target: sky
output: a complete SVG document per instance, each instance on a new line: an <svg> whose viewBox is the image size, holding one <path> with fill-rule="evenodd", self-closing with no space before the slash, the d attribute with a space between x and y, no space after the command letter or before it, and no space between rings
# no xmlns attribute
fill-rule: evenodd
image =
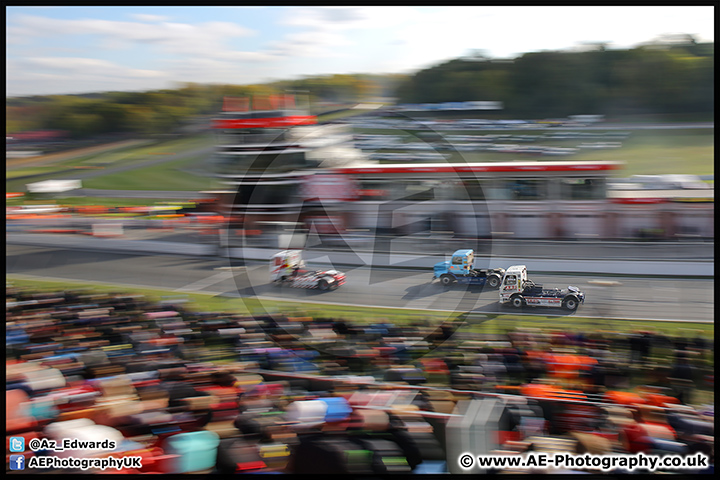
<svg viewBox="0 0 720 480"><path fill-rule="evenodd" d="M180 87L184 82L245 85L320 75L371 73L410 73L481 50L489 58L510 59L528 52L548 50L571 50L602 41L609 48L630 48L667 34L691 34L700 42L714 42L714 6L511 7L136 7L37 7L6 6L6 96L90 93L110 91L144 91Z"/></svg>

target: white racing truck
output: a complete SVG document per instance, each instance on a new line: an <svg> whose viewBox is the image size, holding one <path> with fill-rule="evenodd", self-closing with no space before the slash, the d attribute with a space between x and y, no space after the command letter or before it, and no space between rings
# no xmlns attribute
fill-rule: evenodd
<svg viewBox="0 0 720 480"><path fill-rule="evenodd" d="M270 260L270 279L277 284L282 284L297 288L316 289L322 291L335 290L341 285L345 283L346 275L342 272L335 270L306 270L302 255L300 250L285 250L275 254Z"/></svg>
<svg viewBox="0 0 720 480"><path fill-rule="evenodd" d="M575 311L581 303L584 303L585 294L576 287L569 285L567 289L551 288L543 288L543 285L536 284L527 277L527 267L523 265L510 266L506 271L499 290L500 298L500 304L508 304L516 308L521 308L525 306L537 306L556 307L571 311Z"/></svg>

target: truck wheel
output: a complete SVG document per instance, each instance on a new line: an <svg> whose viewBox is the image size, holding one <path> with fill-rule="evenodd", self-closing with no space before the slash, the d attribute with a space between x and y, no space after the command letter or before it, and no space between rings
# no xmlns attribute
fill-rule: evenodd
<svg viewBox="0 0 720 480"><path fill-rule="evenodd" d="M452 277L449 275L445 274L440 277L440 281L443 286L450 286L454 281L453 277Z"/></svg>
<svg viewBox="0 0 720 480"><path fill-rule="evenodd" d="M488 278L487 282L490 287L494 288L498 288L500 284L501 280L499 276L495 275L490 275Z"/></svg>
<svg viewBox="0 0 720 480"><path fill-rule="evenodd" d="M567 297L563 302L563 306L566 310L573 311L577 310L579 304L578 300L574 297Z"/></svg>
<svg viewBox="0 0 720 480"><path fill-rule="evenodd" d="M318 290L322 291L326 291L329 289L329 285L327 281L325 280L320 280L318 283Z"/></svg>
<svg viewBox="0 0 720 480"><path fill-rule="evenodd" d="M524 300L521 296L517 295L513 296L510 300L510 304L515 308L521 308L525 305L525 301Z"/></svg>

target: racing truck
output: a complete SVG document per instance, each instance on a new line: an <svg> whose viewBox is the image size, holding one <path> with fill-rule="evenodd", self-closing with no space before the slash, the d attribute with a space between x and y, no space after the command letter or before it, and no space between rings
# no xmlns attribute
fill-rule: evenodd
<svg viewBox="0 0 720 480"><path fill-rule="evenodd" d="M328 270L307 270L300 250L284 250L273 255L270 260L270 273L271 281L277 284L287 285L295 288L316 289L322 291L335 290L341 285L345 283L346 277L345 273L332 269Z"/></svg>
<svg viewBox="0 0 720 480"><path fill-rule="evenodd" d="M460 249L453 253L451 260L438 263L434 265L434 271L433 280L439 278L441 285L448 286L456 282L460 284L468 284L484 286L486 284L493 288L498 288L505 271L503 268L485 269L473 269L474 253L473 249Z"/></svg>
<svg viewBox="0 0 720 480"><path fill-rule="evenodd" d="M551 288L544 288L542 284L536 284L527 277L527 267L523 265L516 265L508 268L505 272L499 291L501 305L508 304L518 309L527 305L532 306L560 307L566 310L575 311L581 303L584 303L585 294L576 287L569 285L567 289Z"/></svg>

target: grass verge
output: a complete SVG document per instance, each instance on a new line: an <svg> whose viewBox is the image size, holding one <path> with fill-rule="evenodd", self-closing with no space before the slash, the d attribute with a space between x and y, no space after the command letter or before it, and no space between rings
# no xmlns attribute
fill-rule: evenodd
<svg viewBox="0 0 720 480"><path fill-rule="evenodd" d="M206 157L192 157L151 166L107 175L89 179L83 182L86 188L106 190L156 190L179 191L196 191L213 189L217 184L216 180L210 177L196 175L184 170L204 164Z"/></svg>
<svg viewBox="0 0 720 480"><path fill-rule="evenodd" d="M52 179L62 171L64 177L72 176L66 172L70 169L76 169L80 172L87 171L84 169L106 168L131 165L161 156L174 155L213 145L212 135L202 134L138 146L121 148L59 160L53 163L33 166L29 165L7 170L6 191L24 191L26 183ZM125 174L133 178L136 182L147 178L138 189L158 190L158 177L153 170L137 169ZM82 182L86 188L129 189L121 186L126 183L124 173L98 177L98 179L118 177L117 181L101 181L103 185L99 187L91 186L97 179L91 179ZM197 183L197 178L189 174L182 174L179 180L175 181L171 178L165 181L175 184L187 185L185 188L164 188L168 190L180 190L191 189L195 186L193 180ZM200 157L193 157L174 162L172 160L166 163L177 164L198 162ZM26 175L39 175L31 179L17 178ZM162 170L162 165L156 166L156 170ZM173 173L169 166L167 171Z"/></svg>
<svg viewBox="0 0 720 480"><path fill-rule="evenodd" d="M27 197L12 198L6 200L6 206L35 205L46 205L50 204L66 206L86 206L125 207L155 205L165 205L169 203L177 204L178 200L174 199L142 198L116 198L94 197L61 197L54 199L34 199Z"/></svg>
<svg viewBox="0 0 720 480"><path fill-rule="evenodd" d="M19 287L40 291L51 291L69 289L88 289L102 293L119 292L144 295L151 301L182 297L188 300L191 309L198 311L212 311L245 314L280 313L291 316L304 316L340 318L360 323L389 322L399 324L418 323L429 326L448 320L466 319L467 324L462 330L472 333L501 334L517 328L533 328L571 333L612 332L630 332L638 330L649 330L669 336L694 336L698 333L707 338L714 338L714 325L703 323L613 319L573 316L564 317L535 315L521 316L510 314L471 314L466 317L460 312L443 312L380 307L364 307L270 300L254 298L234 298L198 293L182 293L168 290L95 283L30 279L19 276L7 275L5 280Z"/></svg>

